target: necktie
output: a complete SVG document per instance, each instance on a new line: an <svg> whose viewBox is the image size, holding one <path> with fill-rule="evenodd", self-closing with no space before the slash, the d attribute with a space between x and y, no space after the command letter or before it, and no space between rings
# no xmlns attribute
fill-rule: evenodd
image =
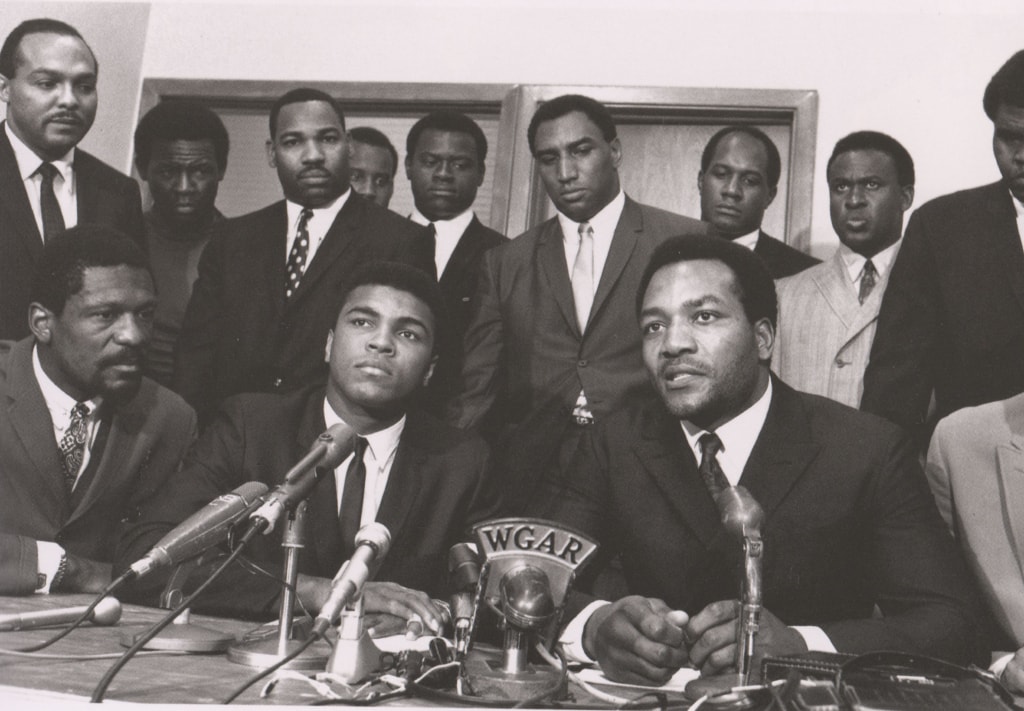
<svg viewBox="0 0 1024 711"><path fill-rule="evenodd" d="M73 491L81 465L83 460L87 435L87 418L90 411L88 406L84 403L77 403L72 409L69 425L60 441L59 446L64 477L69 494Z"/></svg>
<svg viewBox="0 0 1024 711"><path fill-rule="evenodd" d="M437 234L435 223L430 222L428 226L427 235L425 238L429 245L429 254L436 264L437 260L436 256L437 252L436 248L437 244L436 236ZM437 270L437 276L440 280L441 274L439 267Z"/></svg>
<svg viewBox="0 0 1024 711"><path fill-rule="evenodd" d="M366 474L364 457L368 442L364 437L356 437L354 451L347 471L343 491L339 515L339 522L343 548L346 552L346 558L353 548L355 537L360 527L363 504Z"/></svg>
<svg viewBox="0 0 1024 711"><path fill-rule="evenodd" d="M308 221L313 215L313 211L307 208L302 211L297 228L295 239L289 254L286 269L286 298L290 298L297 288L304 272L309 246Z"/></svg>
<svg viewBox="0 0 1024 711"><path fill-rule="evenodd" d="M713 433L706 433L699 439L699 445L701 449L702 457L699 467L699 472L706 487L714 498L725 489L731 487L717 460L717 454L722 448L722 443L719 437Z"/></svg>
<svg viewBox="0 0 1024 711"><path fill-rule="evenodd" d="M571 279L577 321L581 332L584 331L589 317L594 295L594 265L593 242L593 228L589 223L585 222L579 225L579 246L572 270Z"/></svg>
<svg viewBox="0 0 1024 711"><path fill-rule="evenodd" d="M865 263L860 281L859 294L859 301L862 305L870 294L877 282L878 274L871 260L869 258Z"/></svg>
<svg viewBox="0 0 1024 711"><path fill-rule="evenodd" d="M59 173L58 169L51 163L43 162L36 171L41 176L40 193L40 205L43 228L43 238L44 244L65 229L64 219L54 191L54 179Z"/></svg>

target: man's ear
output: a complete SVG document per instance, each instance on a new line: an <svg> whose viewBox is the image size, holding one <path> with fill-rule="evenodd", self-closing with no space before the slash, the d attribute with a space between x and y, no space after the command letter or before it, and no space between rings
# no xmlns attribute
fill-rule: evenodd
<svg viewBox="0 0 1024 711"><path fill-rule="evenodd" d="M423 386L426 387L429 383L430 380L435 370L436 365L438 361L438 356L435 354L431 359L431 361L425 374L423 380Z"/></svg>
<svg viewBox="0 0 1024 711"><path fill-rule="evenodd" d="M277 168L276 161L276 153L274 143L272 140L268 139L265 144L266 148L267 156L268 163L270 167L275 169Z"/></svg>
<svg viewBox="0 0 1024 711"><path fill-rule="evenodd" d="M333 330L330 330L327 335L324 356L324 361L329 364L333 343Z"/></svg>
<svg viewBox="0 0 1024 711"><path fill-rule="evenodd" d="M38 343L49 344L52 338L52 331L53 323L56 317L54 313L37 302L33 302L29 305L28 314L28 318L30 330Z"/></svg>
<svg viewBox="0 0 1024 711"><path fill-rule="evenodd" d="M758 357L760 361L765 362L770 361L772 355L774 350L775 338L775 328L768 318L763 318L755 323L755 337L758 349Z"/></svg>

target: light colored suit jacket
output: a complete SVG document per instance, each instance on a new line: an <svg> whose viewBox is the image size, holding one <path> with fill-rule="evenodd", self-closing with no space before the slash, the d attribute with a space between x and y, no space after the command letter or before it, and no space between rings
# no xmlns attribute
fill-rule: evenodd
<svg viewBox="0 0 1024 711"><path fill-rule="evenodd" d="M1024 645L1024 398L1024 394L1004 400L959 410L940 421L934 432L928 454L926 472L941 514L956 536L997 623L1018 647Z"/></svg>
<svg viewBox="0 0 1024 711"><path fill-rule="evenodd" d="M863 305L859 303L855 286L850 280L839 249L829 260L789 277L778 280L776 284L779 303L779 319L772 369L783 380L798 390L827 397L855 408L859 407L863 388L863 376L867 366L883 294L888 282L889 269L880 277L874 289Z"/></svg>

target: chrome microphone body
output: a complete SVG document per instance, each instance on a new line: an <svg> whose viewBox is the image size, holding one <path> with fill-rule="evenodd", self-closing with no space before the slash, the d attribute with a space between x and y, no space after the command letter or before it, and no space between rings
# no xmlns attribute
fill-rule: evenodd
<svg viewBox="0 0 1024 711"><path fill-rule="evenodd" d="M89 606L76 606L48 610L0 615L0 631L12 631L72 624L87 610ZM92 622L93 625L107 626L116 624L120 619L122 611L121 604L115 597L105 597L99 602L86 621Z"/></svg>
<svg viewBox="0 0 1024 711"><path fill-rule="evenodd" d="M474 548L468 543L457 543L450 548L448 556L449 585L453 591L449 599L453 629L453 638L457 658L461 658L467 653L472 635L472 627L475 614L475 598L481 572L479 556Z"/></svg>
<svg viewBox="0 0 1024 711"><path fill-rule="evenodd" d="M389 530L380 523L369 523L358 531L355 541L355 550L352 556L341 568L332 583L331 593L314 621L313 634L322 635L337 620L343 609L360 595L363 587L375 574L390 548L391 538Z"/></svg>

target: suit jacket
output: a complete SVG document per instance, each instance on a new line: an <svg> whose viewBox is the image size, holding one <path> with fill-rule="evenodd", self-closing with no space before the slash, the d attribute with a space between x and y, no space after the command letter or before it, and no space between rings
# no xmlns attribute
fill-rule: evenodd
<svg viewBox="0 0 1024 711"><path fill-rule="evenodd" d="M79 480L74 503L66 489L51 418L32 368L32 338L15 343L0 342L0 594L28 594L36 589L36 540L55 541L71 553L104 562L112 561L119 527L137 517L140 505L174 474L195 434L196 422L194 412L178 396L145 378L136 397L116 409L101 427L110 429L84 496L77 496L86 479Z"/></svg>
<svg viewBox="0 0 1024 711"><path fill-rule="evenodd" d="M882 302L876 335L866 373L862 409L884 416L904 426L922 429L933 388L938 418L966 406L1001 400L1024 391L1024 257L1011 197L1006 187L998 183L941 197L924 204L911 217Z"/></svg>
<svg viewBox="0 0 1024 711"><path fill-rule="evenodd" d="M287 215L285 201L225 222L209 242L199 263L199 270L176 347L175 387L196 409L203 423L220 400L235 393L297 389L326 381L324 350L328 331L334 327L345 283L358 265L374 260L389 260L410 263L434 274L433 259L420 236L423 228L354 195L347 200L306 269L298 288L289 300L285 300Z"/></svg>
<svg viewBox="0 0 1024 711"><path fill-rule="evenodd" d="M392 537L391 548L375 579L395 582L439 596L444 593L449 547L463 538L469 525L497 514L499 498L489 473L489 450L482 440L444 424L423 413L408 415L376 520L388 527ZM323 416L324 390L319 388L284 394L246 394L228 399L187 457L182 470L125 535L118 548L116 568L126 567L139 558L169 529L213 499L247 481L261 481L273 489L292 465L308 451L313 441L325 428ZM300 557L300 572L332 579L344 561L339 525L335 480L332 471L318 482L309 498L308 527L310 539ZM230 571L197 601L197 609L223 614L263 617L275 616L280 584L239 568ZM258 538L247 554L276 575L281 571L280 531ZM133 599L153 605L159 592L160 576L155 576L128 594Z"/></svg>
<svg viewBox="0 0 1024 711"><path fill-rule="evenodd" d="M753 252L762 259L773 279L777 279L793 275L820 263L819 260L761 231Z"/></svg>
<svg viewBox="0 0 1024 711"><path fill-rule="evenodd" d="M910 440L894 425L820 397L796 392L776 379L768 414L740 480L764 509L763 605L788 625L820 626L839 651L856 653L885 649L927 654L964 662L983 652L974 634L977 608L966 570L937 511ZM599 538L604 560L622 551L621 563L629 593L663 599L669 606L695 614L713 601L737 598L743 569L741 545L722 526L716 506L702 481L679 422L659 403L614 414L586 440L569 475L539 500L552 503L537 512ZM876 603L884 616L872 617Z"/></svg>
<svg viewBox="0 0 1024 711"><path fill-rule="evenodd" d="M0 256L0 339L16 340L28 336L28 310L32 280L43 249L43 242L30 205L13 150L0 121ZM84 151L76 148L74 161L78 214L78 224L97 223L115 228L137 241L145 249L143 218L139 188L137 183Z"/></svg>
<svg viewBox="0 0 1024 711"><path fill-rule="evenodd" d="M577 323L561 228L555 217L484 255L478 290L479 302L466 334L461 392L450 413L460 428L478 424L500 399L500 420L515 424L543 407L554 407L567 417L582 387L598 421L650 387L642 365L640 332L636 317L636 299L640 280L654 248L669 237L687 233L706 233L707 224L632 201L628 195L598 284L587 327L582 333Z"/></svg>
<svg viewBox="0 0 1024 711"><path fill-rule="evenodd" d="M859 301L856 287L850 280L841 252L837 250L829 261L819 264L797 274L777 281L776 285L779 305L779 318L772 368L785 382L798 390L828 397L854 408L859 407L863 390L863 378L876 328L878 313L891 269L881 276L863 305Z"/></svg>
<svg viewBox="0 0 1024 711"><path fill-rule="evenodd" d="M1006 400L963 409L943 419L936 427L928 453L926 470L939 510L959 541L963 552L1000 630L1012 647L997 647L1003 649L1016 649L1024 645L1024 394Z"/></svg>

